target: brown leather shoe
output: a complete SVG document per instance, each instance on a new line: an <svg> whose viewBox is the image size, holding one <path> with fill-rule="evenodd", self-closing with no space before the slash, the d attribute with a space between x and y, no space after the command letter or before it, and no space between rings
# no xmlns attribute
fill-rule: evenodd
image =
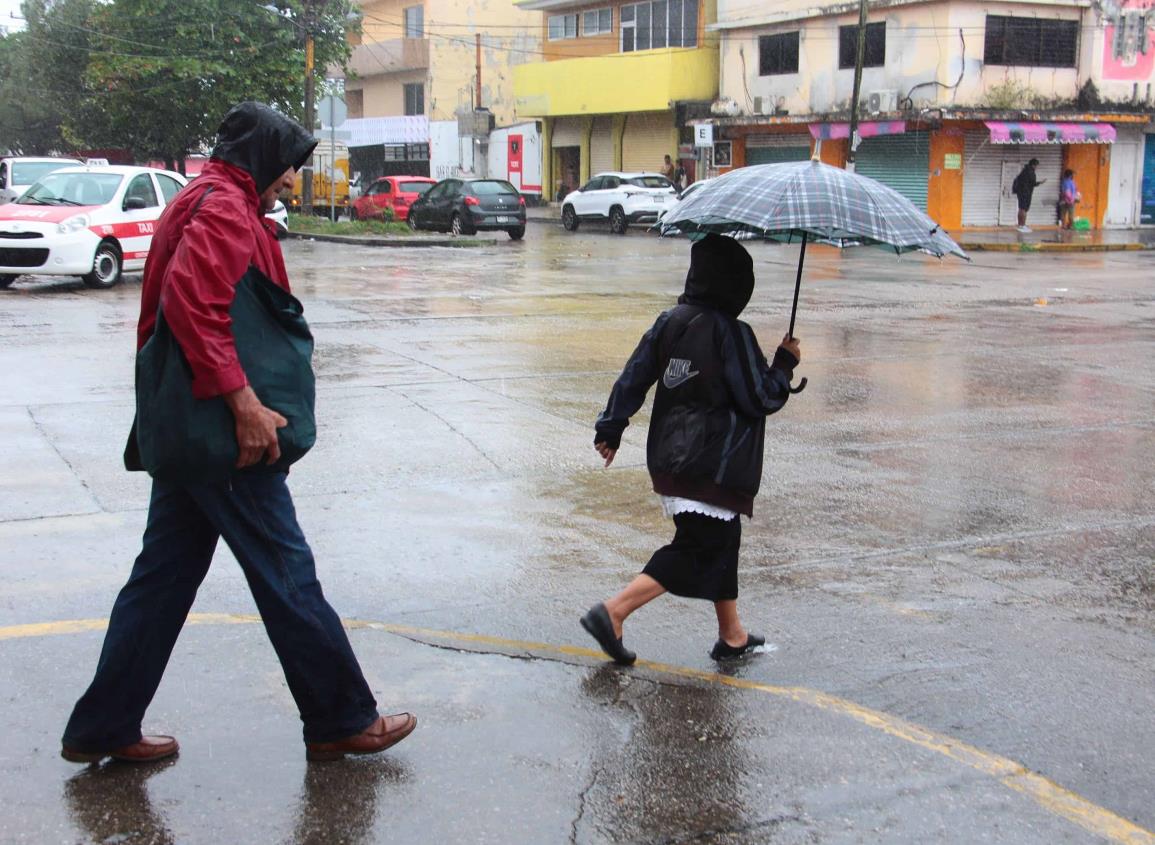
<svg viewBox="0 0 1155 845"><path fill-rule="evenodd" d="M408 713L380 717L362 733L338 741L325 743L306 743L306 760L311 761L329 761L341 759L347 754L358 755L373 754L389 748L404 739L415 729L417 722L416 717Z"/></svg>
<svg viewBox="0 0 1155 845"><path fill-rule="evenodd" d="M148 763L169 757L179 752L179 745L176 739L170 736L143 736L138 742L107 752L81 752L62 745L61 756L70 762L83 763L96 763L107 757L126 762L139 763Z"/></svg>

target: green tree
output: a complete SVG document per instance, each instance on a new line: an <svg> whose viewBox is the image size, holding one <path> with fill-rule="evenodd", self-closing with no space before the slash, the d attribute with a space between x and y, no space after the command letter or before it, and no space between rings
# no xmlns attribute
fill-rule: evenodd
<svg viewBox="0 0 1155 845"><path fill-rule="evenodd" d="M292 0L278 8L234 0L118 0L98 7L93 17L93 41L85 77L95 95L69 127L70 133L86 139L93 146L129 148L137 159L156 157L175 163L210 142L221 117L235 103L250 99L265 101L300 120L303 109L305 32L315 34L317 67L345 63L349 54L346 37L347 0L323 3Z"/></svg>
<svg viewBox="0 0 1155 845"><path fill-rule="evenodd" d="M317 69L348 61L351 0L286 0L265 6L258 0L28 0L22 5L28 29L2 40L0 51L0 143L25 151L90 148L125 149L137 160L158 158L174 164L210 143L223 114L235 103L248 99L264 101L299 119L303 112L305 34L313 34Z"/></svg>
<svg viewBox="0 0 1155 845"><path fill-rule="evenodd" d="M43 154L69 151L72 147L62 128L78 110L85 95L83 77L90 49L87 22L95 4L92 0L27 0L22 5L22 13L26 21L26 29L0 39L0 146L25 154Z"/></svg>

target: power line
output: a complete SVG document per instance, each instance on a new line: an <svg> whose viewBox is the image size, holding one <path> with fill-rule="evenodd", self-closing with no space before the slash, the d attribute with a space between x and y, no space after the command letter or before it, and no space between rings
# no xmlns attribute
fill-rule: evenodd
<svg viewBox="0 0 1155 845"><path fill-rule="evenodd" d="M232 49L232 53L228 54L144 54L130 53L108 50L102 47L72 44L52 40L25 32L24 37L38 43L65 48L71 50L80 50L88 52L127 58L162 60L185 61L190 59L213 60L222 61L236 58L236 53L243 51L248 52L284 45L279 41L273 41L260 44L241 44Z"/></svg>

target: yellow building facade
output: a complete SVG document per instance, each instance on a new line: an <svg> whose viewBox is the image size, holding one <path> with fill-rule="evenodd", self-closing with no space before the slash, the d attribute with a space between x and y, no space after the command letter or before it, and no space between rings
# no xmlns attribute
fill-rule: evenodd
<svg viewBox="0 0 1155 845"><path fill-rule="evenodd" d="M707 114L710 103L717 97L719 64L717 37L706 30L716 15L716 0L648 0L644 2L575 3L570 0L519 0L518 8L539 13L541 60L519 64L513 68L516 112L520 118L542 119L543 181L548 199L583 185L594 173L610 170L659 172L667 155L682 162L693 178L694 158L688 119Z"/></svg>

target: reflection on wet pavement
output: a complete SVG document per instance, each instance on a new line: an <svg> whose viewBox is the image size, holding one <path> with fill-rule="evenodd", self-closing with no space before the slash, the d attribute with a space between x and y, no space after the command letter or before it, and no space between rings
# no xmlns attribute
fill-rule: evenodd
<svg viewBox="0 0 1155 845"><path fill-rule="evenodd" d="M348 760L338 764L307 764L290 842L294 845L327 845L338 842L348 845L368 845L377 841L374 832L377 821L379 798L383 789L408 780L410 775L405 763L388 758L365 758Z"/></svg>
<svg viewBox="0 0 1155 845"><path fill-rule="evenodd" d="M94 843L132 843L142 845L174 845L178 841L168 828L163 816L155 810L149 796L148 781L176 764L179 758L175 757L155 763L140 765L112 761L102 765L89 766L65 782L64 797L75 826Z"/></svg>
<svg viewBox="0 0 1155 845"><path fill-rule="evenodd" d="M1008 757L1148 829L1155 828L1154 644L1155 392L1152 255L979 255L973 264L865 249L809 253L798 321L809 388L769 422L763 490L742 533L742 618L780 647L730 671L757 682L826 691ZM52 756L64 716L100 649L96 634L0 641L0 688L13 745L0 755L0 788L17 811L0 826L0 840L22 842L542 842L1083 841L1092 834L987 777L862 726L783 701L752 700L738 690L658 682L612 668L547 664L531 657L465 654L359 629L353 639L380 701L419 712L423 727L393 755L329 767L304 765L291 699L258 627L186 631L151 716L182 739L182 760L153 770L110 765L77 773ZM562 645L589 646L576 617L630 578L672 533L649 491L645 462L646 408L633 421L613 469L602 470L592 448L592 425L628 352L681 290L689 245L634 232L624 237L534 224L524 244L467 249L377 250L310 242L287 243L287 262L317 339L319 445L293 470L292 488L328 594L342 616ZM5 391L0 403L0 626L104 616L138 544L148 483L119 465L132 410L132 343L139 279L107 291L89 291L65 279L22 280L0 296ZM664 597L630 620L629 643L645 658L712 672L713 610L702 604ZM768 352L785 330L796 251L752 243L759 283L746 316ZM198 612L252 614L244 579L224 549L198 596Z"/></svg>

